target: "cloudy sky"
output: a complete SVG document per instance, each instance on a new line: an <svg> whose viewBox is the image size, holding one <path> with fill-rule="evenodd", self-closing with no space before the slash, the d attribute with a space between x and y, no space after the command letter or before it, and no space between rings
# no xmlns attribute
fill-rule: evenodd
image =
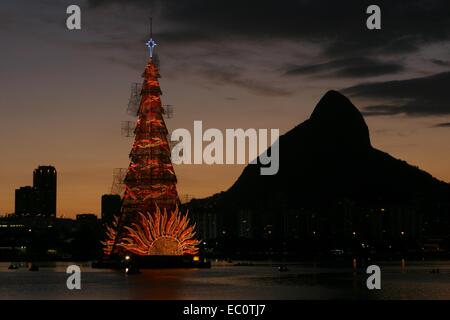
<svg viewBox="0 0 450 320"><path fill-rule="evenodd" d="M14 189L32 183L32 170L39 165L52 164L58 169L58 215L73 216L78 212L100 213L100 195L110 192L113 168L127 167L132 138L121 138L120 125L122 120L134 120L125 113L131 82L139 82L148 55L144 43L149 33L148 17L152 15L162 78L163 103L175 105L175 117L166 121L169 129L192 128L194 120L202 120L204 128L279 128L282 134L308 118L319 99L327 90L334 89L345 93L363 113L371 131L371 139L374 146L425 170L441 180L450 181L450 1L345 1L219 0L164 1L76 0L2 0L0 6L0 151L0 214L14 211ZM192 166L176 166L180 194L202 197L229 188L244 168L238 165ZM82 30L69 32L66 27L66 9L69 4L78 4L82 11ZM366 6L375 3L381 7L382 30L369 31L366 27Z"/></svg>

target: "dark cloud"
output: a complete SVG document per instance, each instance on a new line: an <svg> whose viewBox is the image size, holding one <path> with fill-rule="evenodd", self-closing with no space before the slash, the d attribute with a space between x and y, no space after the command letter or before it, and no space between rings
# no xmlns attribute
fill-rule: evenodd
<svg viewBox="0 0 450 320"><path fill-rule="evenodd" d="M270 96L274 97L279 96L287 96L292 94L292 92L283 88L277 86L273 84L247 78L241 74L240 69L232 67L226 67L212 66L210 67L206 67L199 71L202 75L206 76L209 80L221 85L233 85L247 90L254 94L264 96Z"/></svg>
<svg viewBox="0 0 450 320"><path fill-rule="evenodd" d="M450 72L445 72L425 77L402 80L361 84L344 89L343 93L347 94L353 97L358 97L375 99L385 101L383 104L369 105L363 109L365 115L385 115L404 114L417 116L424 115L445 115L450 114L450 95L448 91L450 87Z"/></svg>
<svg viewBox="0 0 450 320"><path fill-rule="evenodd" d="M232 41L239 38L264 39L289 39L301 41L324 42L324 53L330 56L337 54L355 56L379 53L401 53L414 51L424 44L450 39L450 2L446 0L427 1L423 0L413 0L405 2L382 0L377 1L382 13L382 30L368 31L365 25L367 17L366 8L374 1L349 0L344 2L332 0L305 0L301 1L283 0L261 0L257 2L246 0L192 0L188 1L164 0L147 1L141 0L120 1L116 0L89 0L90 5L96 8L116 3L126 4L137 7L142 11L154 12L162 20L187 31L192 32L202 38L206 36L217 39L226 39Z"/></svg>
<svg viewBox="0 0 450 320"><path fill-rule="evenodd" d="M446 127L450 128L450 122L446 122L448 123L440 123L435 125L434 127L441 128L448 128Z"/></svg>
<svg viewBox="0 0 450 320"><path fill-rule="evenodd" d="M450 65L450 61L446 61L438 59L431 59L432 60L430 61L436 65L440 66L449 67Z"/></svg>
<svg viewBox="0 0 450 320"><path fill-rule="evenodd" d="M290 49L284 51L283 57L275 56L275 50L267 50L267 56L272 55L279 68L289 64L286 75L310 75L318 77L359 78L396 74L404 71L405 67L401 62L410 54L429 44L450 41L450 0L411 0L407 2L380 0L375 3L381 7L382 30L369 31L366 27L366 9L374 1L362 0L337 1L333 0L261 0L257 1L243 0L126 0L87 0L92 10L99 14L113 11L117 12L109 23L113 26L118 24L117 19L127 21L138 30L145 28L146 20L150 15L154 17L154 34L158 41L173 52L192 52L198 60L204 59L200 55L212 55L211 59L216 59L226 51L228 55L225 59L241 62L241 66L247 63L257 63L253 53L236 50L234 44L241 43L252 44L261 48L282 43L297 44L302 50L311 44L320 50L315 57L315 65L308 61L300 65ZM271 85L263 85L263 79L249 81L243 77L236 77L228 72L220 76L220 69L215 79L227 79L254 92L269 92L282 95L287 93L282 89L265 90ZM384 110L385 106L380 106L370 112L393 112L390 108ZM446 61L437 59L433 63L444 67ZM132 36L122 42L136 41ZM229 52L228 48L234 48L233 57ZM112 41L120 47L119 41ZM198 48L204 49L200 53Z"/></svg>
<svg viewBox="0 0 450 320"><path fill-rule="evenodd" d="M375 59L361 57L363 58L351 58L336 60L324 63L298 66L291 66L285 74L290 76L295 75L316 75L323 76L346 77L352 77L356 78L359 77L380 76L380 75L397 73L404 70L404 68L401 64L393 62L386 62Z"/></svg>

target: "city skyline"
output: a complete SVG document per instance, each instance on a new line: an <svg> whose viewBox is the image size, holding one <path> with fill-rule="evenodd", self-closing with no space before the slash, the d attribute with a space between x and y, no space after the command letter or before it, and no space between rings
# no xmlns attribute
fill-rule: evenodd
<svg viewBox="0 0 450 320"><path fill-rule="evenodd" d="M448 97L445 88L450 84L448 51L450 37L447 29L440 30L446 19L439 12L448 13L448 4L438 2L426 8L430 14L425 14L419 4L406 8L399 18L400 9L380 0L383 16L383 30L376 35L365 29L365 5L352 3L341 8L330 2L323 2L330 10L321 15L319 6L306 0L304 7L293 5L266 12L263 5L257 10L246 4L236 4L241 10L232 23L226 19L233 4L197 2L204 10L179 4L177 8L153 0L149 6L139 1L130 1L128 5L98 1L79 1L83 16L81 31L68 31L65 27L67 0L55 6L30 1L4 4L0 13L3 22L0 31L6 50L0 51L0 59L4 64L0 79L3 89L1 104L2 146L0 197L0 214L14 212L14 189L30 184L30 172L39 165L52 164L58 171L58 215L74 217L76 213L92 212L100 215L101 196L110 192L113 168L128 167L128 152L133 140L120 137L120 121L134 119L126 114L130 83L141 82L140 75L147 57L148 17L150 11L155 21L154 34L159 44L155 51L160 55L162 102L175 105L175 117L166 123L170 131L179 128L192 129L194 120L202 120L207 128L280 128L281 135L306 119L322 95L330 89L343 90L365 114L374 146L423 169L442 181L450 182L448 141L450 137ZM228 189L242 172L244 165L175 165L180 194L188 194L200 198ZM308 16L328 20L326 27L314 22ZM331 34L334 25L342 36ZM345 30L355 30L347 36ZM41 6L49 10L37 10Z"/></svg>
<svg viewBox="0 0 450 320"><path fill-rule="evenodd" d="M51 166L40 166L33 170L33 177L32 186L22 186L15 190L15 208L14 213L20 215L41 215L53 217L56 217L57 191L57 172L55 168Z"/></svg>

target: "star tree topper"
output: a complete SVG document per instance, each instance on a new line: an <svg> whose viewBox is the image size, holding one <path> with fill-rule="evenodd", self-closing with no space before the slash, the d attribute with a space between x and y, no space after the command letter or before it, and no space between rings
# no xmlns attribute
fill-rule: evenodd
<svg viewBox="0 0 450 320"><path fill-rule="evenodd" d="M157 43L152 38L146 42L146 45L149 49L149 55L151 59L153 55L153 50L156 45L157 47Z"/></svg>

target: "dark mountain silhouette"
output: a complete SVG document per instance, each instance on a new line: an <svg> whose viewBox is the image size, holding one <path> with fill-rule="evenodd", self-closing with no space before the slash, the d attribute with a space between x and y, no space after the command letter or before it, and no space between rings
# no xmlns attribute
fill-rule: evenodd
<svg viewBox="0 0 450 320"><path fill-rule="evenodd" d="M335 91L328 91L320 101L309 119L280 137L280 166L278 174L273 176L260 176L260 168L256 165L248 165L235 183L226 193L226 197L244 207L250 203L264 201L271 207L275 198L283 198L298 205L300 201L308 202L312 199L321 201L333 198L349 197L354 200L362 200L366 201L382 199L393 201L403 201L419 196L439 197L450 190L449 185L437 180L427 173L372 147L370 141L368 128L360 112L346 97Z"/></svg>
<svg viewBox="0 0 450 320"><path fill-rule="evenodd" d="M416 167L372 147L368 128L360 112L346 97L335 91L328 91L318 104L310 118L280 137L280 165L278 173L272 176L260 176L260 165L248 165L229 190L205 199L192 201L187 206L191 212L216 212L219 217L219 225L233 233L237 232L240 223L239 218L243 212L251 212L254 234L259 234L268 224L278 230L273 233L281 235L286 228L282 220L286 212L296 212L308 220L312 216L321 221L322 230L329 233L346 232L348 228L363 228L364 223L361 217L371 210L389 208L400 208L407 221L396 221L400 226L413 223L413 233L420 234L424 221L431 219L433 204L447 203L450 199L450 185L434 178L429 174ZM350 211L350 218L342 213ZM347 218L347 227L342 225Z"/></svg>

